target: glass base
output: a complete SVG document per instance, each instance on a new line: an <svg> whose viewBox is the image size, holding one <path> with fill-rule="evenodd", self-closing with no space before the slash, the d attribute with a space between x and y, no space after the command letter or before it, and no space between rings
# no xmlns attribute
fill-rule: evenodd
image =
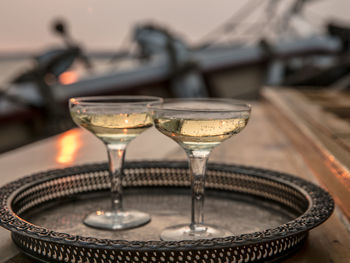
<svg viewBox="0 0 350 263"><path fill-rule="evenodd" d="M144 225L150 221L151 219L150 215L142 212L131 210L121 211L117 213L108 211L98 211L94 213L90 214L84 219L84 223L89 226L95 228L110 230L116 230L127 229L136 227Z"/></svg>
<svg viewBox="0 0 350 263"><path fill-rule="evenodd" d="M178 225L167 228L163 230L160 236L161 240L168 241L194 240L203 239L207 239L218 238L222 237L231 236L232 234L231 232L223 228L213 225L209 225L205 224L201 225L197 225L192 228L187 223L182 225Z"/></svg>

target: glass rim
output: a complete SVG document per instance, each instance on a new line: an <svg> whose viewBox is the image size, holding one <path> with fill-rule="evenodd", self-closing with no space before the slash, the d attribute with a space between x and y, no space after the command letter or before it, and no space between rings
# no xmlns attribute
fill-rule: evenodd
<svg viewBox="0 0 350 263"><path fill-rule="evenodd" d="M77 97L73 97L69 99L69 104L71 105L102 106L124 106L127 104L136 105L134 106L141 105L146 105L158 102L160 103L163 102L163 98L154 96L134 95L114 95L110 96L89 96ZM116 100L114 103L112 100ZM118 103L117 99L118 100L120 100ZM122 101L125 100L124 102Z"/></svg>
<svg viewBox="0 0 350 263"><path fill-rule="evenodd" d="M163 103L155 105L152 105L150 102L147 106L148 109L151 110L167 112L179 112L177 113L186 112L209 113L230 113L234 112L238 113L243 112L250 112L252 107L251 104L247 103L244 101L235 99L223 98L212 98L207 98L169 98L163 99ZM234 105L244 108L242 109L231 109L233 110L225 109L204 109L182 108L178 109L174 108L164 108L164 107L167 103L186 102L186 101L191 102L191 101L196 102L196 101L203 102L207 101L210 102L220 102L232 105Z"/></svg>

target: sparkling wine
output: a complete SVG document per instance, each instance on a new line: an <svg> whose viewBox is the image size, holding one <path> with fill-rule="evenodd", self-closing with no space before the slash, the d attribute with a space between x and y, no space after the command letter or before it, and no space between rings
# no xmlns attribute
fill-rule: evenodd
<svg viewBox="0 0 350 263"><path fill-rule="evenodd" d="M204 196L206 164L211 151L216 146L233 135L239 133L247 124L250 115L251 109L250 105L230 99L201 98L195 99L172 99L166 100L161 104L148 107L154 121L156 128L162 133L176 141L186 151L189 161L192 194L191 211L191 220L190 224L181 224L168 227L162 231L160 236L162 240L173 241L205 239L209 239L219 237L224 237L232 235L230 231L222 227L204 223Z"/></svg>
<svg viewBox="0 0 350 263"><path fill-rule="evenodd" d="M233 135L238 133L247 125L248 119L242 117L238 118L218 119L198 119L167 118L161 117L163 118L155 118L154 120L156 128L164 134L173 139L180 144L187 150L209 150L216 146Z"/></svg>
<svg viewBox="0 0 350 263"><path fill-rule="evenodd" d="M76 123L90 131L94 134L104 142L108 144L125 144L132 140L145 130L152 126L152 120L147 113L114 114L94 113L90 114L81 112L72 112L72 118Z"/></svg>

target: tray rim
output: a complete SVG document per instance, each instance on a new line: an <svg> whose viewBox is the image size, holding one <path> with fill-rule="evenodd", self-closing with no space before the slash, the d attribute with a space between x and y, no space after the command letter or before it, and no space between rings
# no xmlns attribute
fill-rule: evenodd
<svg viewBox="0 0 350 263"><path fill-rule="evenodd" d="M334 207L334 202L329 193L320 187L304 179L289 174L267 169L232 164L208 163L208 169L231 172L233 168L237 172L241 172L246 175L251 175L268 178L290 186L301 193L309 201L309 206L304 213L290 221L277 227L263 230L258 232L244 233L239 235L222 238L208 239L203 239L192 241L162 241L158 240L142 241L132 241L112 239L102 239L82 236L53 231L43 227L35 225L21 218L12 211L11 204L13 198L20 189L29 185L77 174L87 172L93 168L96 170L107 170L107 163L96 163L92 164L87 164L60 169L53 169L23 177L7 184L0 188L0 225L13 233L28 237L66 245L71 245L80 247L142 251L155 250L179 250L206 249L214 247L218 249L235 246L242 246L276 240L305 233L321 224L333 213ZM187 162L179 161L134 161L132 162L126 162L126 168L136 168L153 167L187 169ZM318 203L317 199L321 199L322 207ZM321 211L316 208L322 208Z"/></svg>

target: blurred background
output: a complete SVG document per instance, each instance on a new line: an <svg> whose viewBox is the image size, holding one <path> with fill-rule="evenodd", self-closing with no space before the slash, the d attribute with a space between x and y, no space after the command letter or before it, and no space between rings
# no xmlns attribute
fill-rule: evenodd
<svg viewBox="0 0 350 263"><path fill-rule="evenodd" d="M349 16L350 4L348 0L277 0L163 1L159 0L137 1L103 1L89 0L35 1L3 0L0 4L0 152L4 152L34 141L63 132L73 127L67 108L68 98L76 96L124 94L143 94L167 97L228 97L251 100L260 100L262 86L289 87L303 91L307 87L306 96L317 102L329 99L323 92L336 91L341 94L347 94L350 82L350 20ZM345 120L349 121L349 100L344 98L341 107L333 107L333 112Z"/></svg>

